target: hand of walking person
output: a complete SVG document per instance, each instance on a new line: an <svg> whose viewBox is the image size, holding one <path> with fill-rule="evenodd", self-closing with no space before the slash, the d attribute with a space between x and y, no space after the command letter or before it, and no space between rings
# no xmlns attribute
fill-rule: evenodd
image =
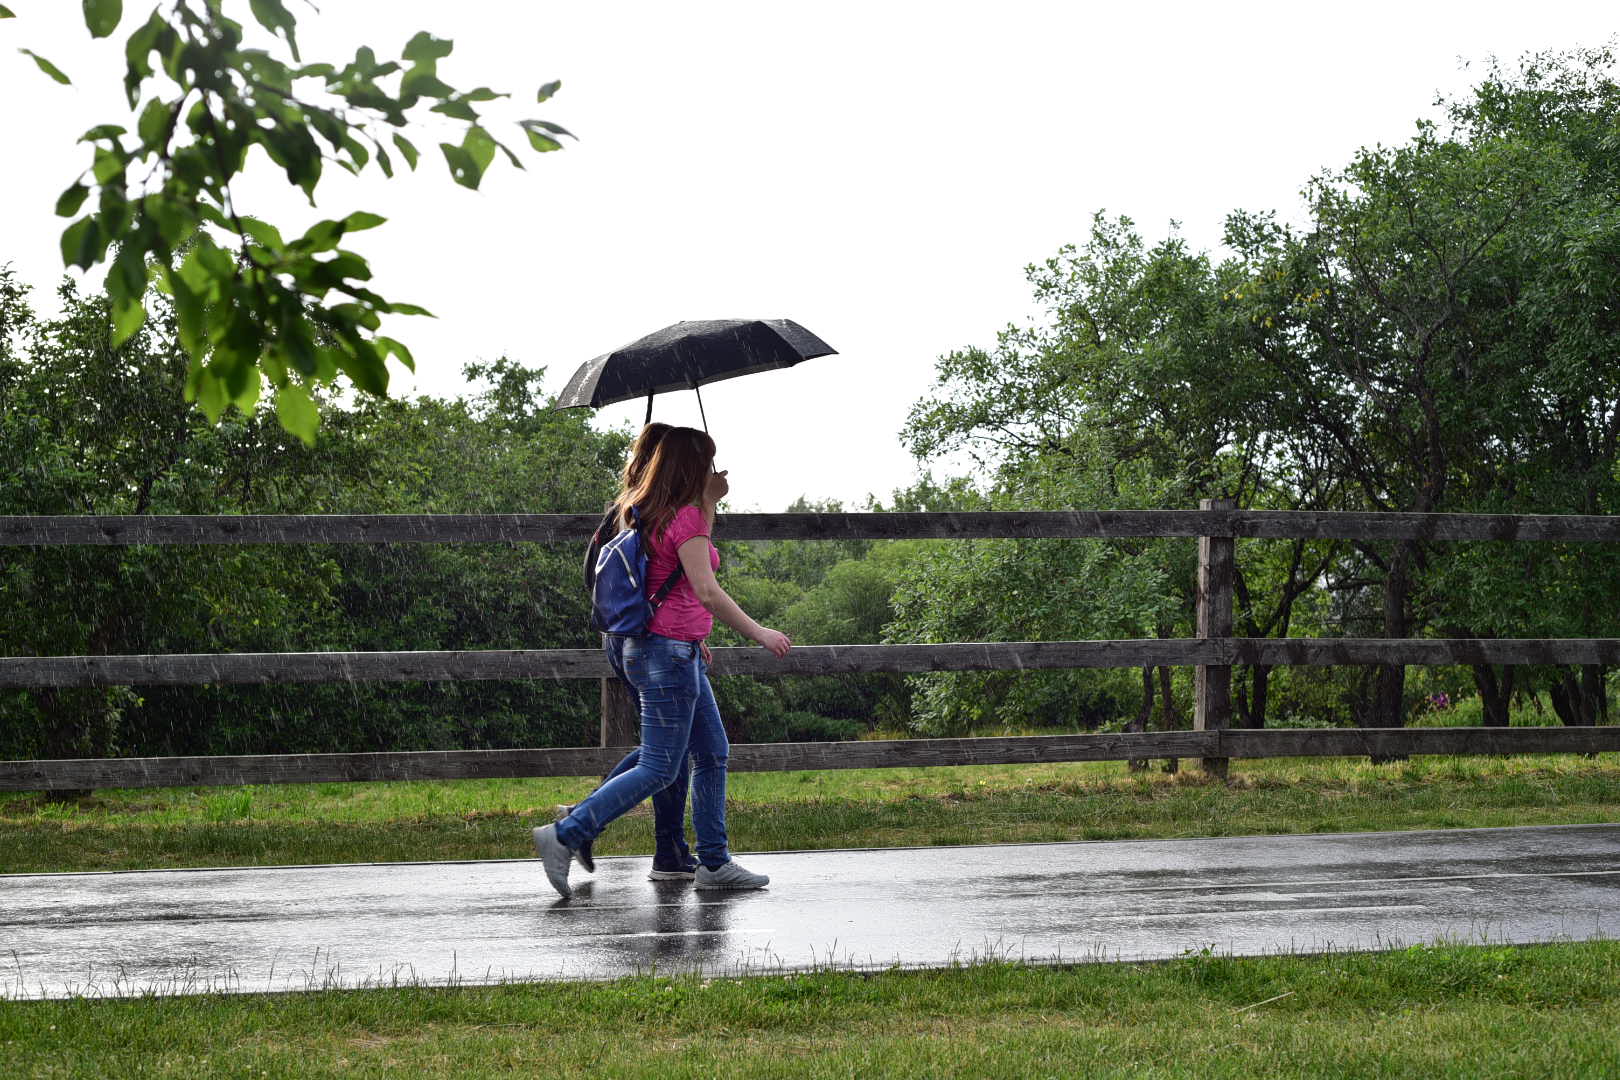
<svg viewBox="0 0 1620 1080"><path fill-rule="evenodd" d="M729 482L727 478L727 469L709 474L705 483L704 500L711 505L716 504L724 498L729 492Z"/></svg>
<svg viewBox="0 0 1620 1080"><path fill-rule="evenodd" d="M778 659L786 656L792 645L791 637L781 632L767 627L759 627L759 632L753 639Z"/></svg>
<svg viewBox="0 0 1620 1080"><path fill-rule="evenodd" d="M701 658L705 664L712 664L712 651L706 640L699 642Z"/></svg>

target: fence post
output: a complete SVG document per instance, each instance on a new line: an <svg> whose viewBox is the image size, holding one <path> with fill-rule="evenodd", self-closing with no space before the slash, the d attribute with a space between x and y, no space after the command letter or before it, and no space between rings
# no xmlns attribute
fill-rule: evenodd
<svg viewBox="0 0 1620 1080"><path fill-rule="evenodd" d="M1198 638L1231 638L1233 623L1233 582L1235 541L1233 537L1201 536L1198 541L1196 630ZM1232 712L1231 699L1231 665L1201 665L1196 668L1194 729L1202 731L1221 731L1229 726ZM1225 757L1204 757L1201 764L1206 773L1223 779L1227 776L1229 759ZM1201 499L1200 510L1229 510L1237 508L1235 499Z"/></svg>
<svg viewBox="0 0 1620 1080"><path fill-rule="evenodd" d="M629 690L617 677L601 679L601 708L600 745L604 747L639 745L640 740L638 704Z"/></svg>

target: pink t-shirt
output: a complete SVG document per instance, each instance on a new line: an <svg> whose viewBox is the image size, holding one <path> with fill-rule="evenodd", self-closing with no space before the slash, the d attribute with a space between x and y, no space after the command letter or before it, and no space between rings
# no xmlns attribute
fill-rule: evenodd
<svg viewBox="0 0 1620 1080"><path fill-rule="evenodd" d="M701 603L689 578L683 575L657 609L649 625L651 633L683 641L697 641L707 637L712 629L713 617ZM688 505L681 508L664 531L654 537L650 550L647 575L648 598L653 598L679 563L678 548L686 541L698 536L708 536L710 531L702 511L698 507ZM720 564L719 554L711 542L709 546L711 568L717 571Z"/></svg>

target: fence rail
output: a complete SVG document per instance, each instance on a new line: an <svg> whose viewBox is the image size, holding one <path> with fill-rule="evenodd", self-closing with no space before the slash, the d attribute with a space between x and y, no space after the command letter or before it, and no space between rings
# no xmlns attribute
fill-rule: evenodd
<svg viewBox="0 0 1620 1080"><path fill-rule="evenodd" d="M1135 760L1151 758L1190 757L1207 759L1430 754L1461 755L1620 751L1620 727L1524 727L1520 728L1432 728L1281 730L1221 730L807 743L733 744L728 768L741 772ZM326 782L473 779L604 775L629 747L327 754L0 761L0 791L201 786Z"/></svg>
<svg viewBox="0 0 1620 1080"><path fill-rule="evenodd" d="M1510 664L1620 664L1620 639L1254 639L1231 637L1234 542L1241 538L1314 538L1363 540L1620 542L1620 517L1240 511L1220 500L1205 500L1198 511L1056 511L1046 512L739 514L721 516L716 531L732 540L1196 537L1199 541L1198 636L1191 639L871 645L797 647L782 661L754 649L715 649L714 674L762 676L1193 665L1197 671L1194 731L734 746L730 766L741 771L1197 757L1219 774L1229 758L1334 755L1480 754L1620 751L1620 727L1534 728L1231 730L1230 676L1233 665ZM0 688L582 678L603 680L603 746L559 749L67 760L0 762L0 791L359 780L588 775L607 771L632 739L633 723L599 650L517 650L0 657ZM577 542L590 535L599 515L482 515L0 516L0 546L155 544Z"/></svg>
<svg viewBox="0 0 1620 1080"><path fill-rule="evenodd" d="M1236 538L1310 538L1359 540L1620 542L1620 516L1502 515L1272 511L1211 509L1192 511L1166 510L728 514L717 518L716 533L735 540L1221 537ZM0 516L0 546L173 544L562 542L585 540L601 518L591 514L440 515Z"/></svg>
<svg viewBox="0 0 1620 1080"><path fill-rule="evenodd" d="M1620 664L1620 639L1310 639L1210 638L1206 639L1138 639L1042 642L797 646L782 660L754 648L714 648L712 674L762 677L948 671L1031 670L1157 666L1327 666L1395 663L1425 665L1478 664ZM521 650L182 654L0 658L0 688L142 685L245 685L279 683L340 683L362 681L477 681L523 679L602 679L612 674L598 649Z"/></svg>

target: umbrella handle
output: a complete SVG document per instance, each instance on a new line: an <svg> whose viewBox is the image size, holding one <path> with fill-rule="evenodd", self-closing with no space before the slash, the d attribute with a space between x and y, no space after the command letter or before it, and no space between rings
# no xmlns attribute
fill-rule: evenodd
<svg viewBox="0 0 1620 1080"><path fill-rule="evenodd" d="M651 423L654 394L650 392L647 397L647 407L644 422L644 427Z"/></svg>

